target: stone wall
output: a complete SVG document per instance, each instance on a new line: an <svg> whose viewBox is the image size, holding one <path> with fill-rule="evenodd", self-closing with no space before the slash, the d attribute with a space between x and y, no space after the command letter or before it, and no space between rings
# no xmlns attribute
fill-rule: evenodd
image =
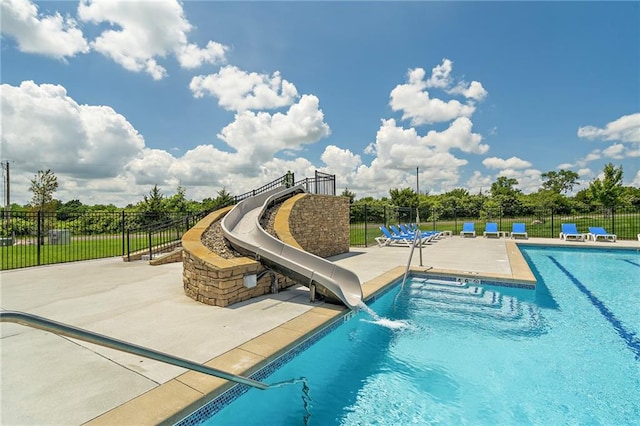
<svg viewBox="0 0 640 426"><path fill-rule="evenodd" d="M213 224L221 219L232 207L228 207L212 213L200 221L182 237L183 257L183 285L185 293L193 299L206 304L223 307L269 293L271 290L273 273L265 274L252 289L244 286L244 277L248 275L259 275L267 269L259 262L247 257L224 258L213 252L202 243L202 235ZM282 241L322 257L326 257L349 252L349 199L345 197L301 194L286 200L277 212L274 225L276 233ZM291 278L275 273L278 291L296 284Z"/></svg>
<svg viewBox="0 0 640 426"><path fill-rule="evenodd" d="M349 218L350 208L349 199L345 197L309 194L299 194L287 200L280 209L276 218L275 229L279 239L287 243L324 258L349 252L350 242L349 237L350 229ZM294 242L293 244L289 239L290 237Z"/></svg>

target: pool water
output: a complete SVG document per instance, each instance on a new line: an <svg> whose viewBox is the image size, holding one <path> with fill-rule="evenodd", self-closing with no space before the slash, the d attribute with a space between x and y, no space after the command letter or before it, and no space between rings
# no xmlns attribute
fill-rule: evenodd
<svg viewBox="0 0 640 426"><path fill-rule="evenodd" d="M266 379L267 384L305 376L310 391L305 394L300 383L265 391L250 390L206 421L205 425L357 425L460 424L483 425L577 424L625 425L640 424L640 256L636 250L573 249L524 246L522 250L538 281L536 291L496 286L434 283L426 277L412 276L403 286L397 285L369 306L387 321L402 321L407 327L383 327L365 312L360 312L315 343Z"/></svg>

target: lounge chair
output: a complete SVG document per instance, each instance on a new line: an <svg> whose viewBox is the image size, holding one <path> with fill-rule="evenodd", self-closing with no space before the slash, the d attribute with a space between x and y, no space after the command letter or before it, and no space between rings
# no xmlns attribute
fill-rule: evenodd
<svg viewBox="0 0 640 426"><path fill-rule="evenodd" d="M394 225L390 225L389 227L394 234L398 236L405 237L409 239L413 239L415 235L415 233L409 232L405 232L401 230L396 226Z"/></svg>
<svg viewBox="0 0 640 426"><path fill-rule="evenodd" d="M461 230L460 235L461 237L465 237L468 235L475 237L476 235L474 224L475 223L470 222L466 222L464 224L463 222L462 232Z"/></svg>
<svg viewBox="0 0 640 426"><path fill-rule="evenodd" d="M617 238L615 234L611 234L607 232L603 227L589 227L588 238L593 240L595 242L600 238L605 241L615 242Z"/></svg>
<svg viewBox="0 0 640 426"><path fill-rule="evenodd" d="M494 236L499 238L500 236L498 229L498 225L499 224L490 222L491 223L486 223L485 227L485 231L483 233L483 237L485 238L490 236Z"/></svg>
<svg viewBox="0 0 640 426"><path fill-rule="evenodd" d="M376 241L379 247L390 246L395 246L399 245L406 246L410 247L413 242L411 238L405 236L401 236L393 234L384 226L380 226L379 228L384 235L375 238Z"/></svg>
<svg viewBox="0 0 640 426"><path fill-rule="evenodd" d="M560 239L567 241L569 240L580 241L585 241L585 234L579 233L577 229L576 224L572 223L563 223L561 226Z"/></svg>
<svg viewBox="0 0 640 426"><path fill-rule="evenodd" d="M413 232L420 230L421 234L424 236L428 236L433 235L433 239L438 239L442 237L443 235L441 231L432 230L430 231L423 231L419 229L418 225L416 224L413 224L409 225L404 225Z"/></svg>
<svg viewBox="0 0 640 426"><path fill-rule="evenodd" d="M511 238L516 238L516 236L524 236L525 239L528 239L528 233L526 232L526 228L524 223L513 223L512 225Z"/></svg>
<svg viewBox="0 0 640 426"><path fill-rule="evenodd" d="M399 224L397 228L394 224L390 226L391 230L398 236L404 237L412 241L415 241L416 232L420 232L420 239L419 243L424 244L431 241L435 239L439 234L432 231L421 231L417 228L411 227L405 224Z"/></svg>

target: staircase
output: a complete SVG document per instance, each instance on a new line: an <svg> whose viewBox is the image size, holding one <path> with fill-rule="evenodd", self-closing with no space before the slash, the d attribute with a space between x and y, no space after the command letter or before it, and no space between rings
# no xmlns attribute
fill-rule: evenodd
<svg viewBox="0 0 640 426"><path fill-rule="evenodd" d="M416 312L417 316L423 319L476 328L480 330L491 330L503 333L522 335L543 334L545 330L542 318L538 306L511 296L502 294L495 290L488 290L478 285L471 283L423 278L413 278L408 289L410 312Z"/></svg>

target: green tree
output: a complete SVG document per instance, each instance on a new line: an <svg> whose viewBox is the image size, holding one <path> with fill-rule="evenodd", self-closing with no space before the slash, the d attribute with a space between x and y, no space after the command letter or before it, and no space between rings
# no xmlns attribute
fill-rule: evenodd
<svg viewBox="0 0 640 426"><path fill-rule="evenodd" d="M623 191L622 187L623 167L616 168L612 163L609 163L604 166L603 173L603 179L597 178L591 182L589 189L594 200L609 209L615 206L619 201Z"/></svg>
<svg viewBox="0 0 640 426"><path fill-rule="evenodd" d="M164 202L168 212L173 213L185 215L188 211L188 201L186 198L186 189L180 185L178 185L176 192L173 196L166 198Z"/></svg>
<svg viewBox="0 0 640 426"><path fill-rule="evenodd" d="M561 169L559 172L551 171L541 174L542 179L545 179L541 187L545 190L549 190L558 194L567 193L571 191L578 182L579 177L578 173L568 170Z"/></svg>
<svg viewBox="0 0 640 426"><path fill-rule="evenodd" d="M403 207L418 207L418 195L413 189L409 188L405 188L401 190L396 188L394 188L389 191L391 199L391 203L396 206Z"/></svg>
<svg viewBox="0 0 640 426"><path fill-rule="evenodd" d="M221 190L217 192L217 197L213 199L209 197L204 199L202 202L202 208L207 211L214 211L234 204L235 201L233 196L223 187Z"/></svg>
<svg viewBox="0 0 640 426"><path fill-rule="evenodd" d="M57 190L58 186L57 178L53 172L49 169L45 171L39 170L35 176L31 181L29 191L33 193L31 204L31 206L41 211L44 211L47 205L53 202L53 193Z"/></svg>
<svg viewBox="0 0 640 426"><path fill-rule="evenodd" d="M350 204L353 204L355 200L356 194L351 191L350 192L348 188L344 188L346 189L341 193L341 196L346 197L348 197L350 201Z"/></svg>
<svg viewBox="0 0 640 426"><path fill-rule="evenodd" d="M508 178L504 176L499 176L496 181L492 183L490 191L492 203L488 204L485 203L485 212L488 218L497 214L500 208L504 216L514 216L520 213L522 209L522 203L520 199L521 191L513 187L519 183L515 178Z"/></svg>
<svg viewBox="0 0 640 426"><path fill-rule="evenodd" d="M161 221L167 218L168 216L164 206L164 197L157 185L155 185L150 191L148 196L144 195L142 202L138 204L137 209L145 215L145 222L154 222Z"/></svg>

